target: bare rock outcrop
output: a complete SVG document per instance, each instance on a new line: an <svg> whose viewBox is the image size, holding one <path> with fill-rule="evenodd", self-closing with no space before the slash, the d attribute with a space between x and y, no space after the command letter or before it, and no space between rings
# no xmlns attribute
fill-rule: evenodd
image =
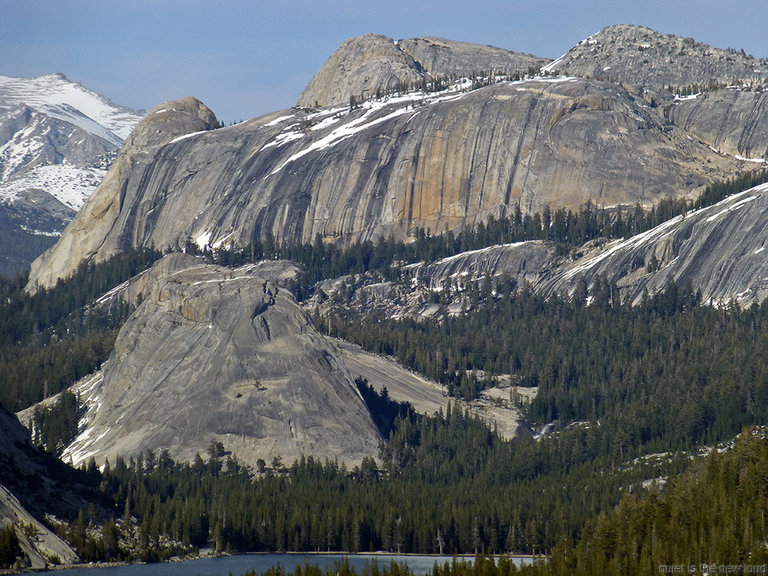
<svg viewBox="0 0 768 576"><path fill-rule="evenodd" d="M655 90L674 89L693 86L728 85L735 81L747 84L760 85L768 79L768 61L755 58L733 49L720 49L683 37L658 33L646 27L631 25L616 25L607 27L581 42L560 58L544 67L545 71L641 86Z"/></svg>
<svg viewBox="0 0 768 576"><path fill-rule="evenodd" d="M437 37L418 37L398 41L398 46L405 52L411 55L423 70L435 77L454 76L494 72L512 76L516 74L522 75L532 70L537 70L551 61L550 59L504 49L488 45L456 41Z"/></svg>
<svg viewBox="0 0 768 576"><path fill-rule="evenodd" d="M536 70L548 63L548 59L485 45L454 41L435 37L422 37L397 41L382 35L369 34L346 40L321 68L307 86L297 102L298 107L341 106L374 98L380 98L387 93L442 78L483 73L524 74L532 69Z"/></svg>
<svg viewBox="0 0 768 576"><path fill-rule="evenodd" d="M734 88L703 92L680 99L671 105L667 115L672 122L695 137L723 152L752 159L768 159L768 92L760 91L750 91Z"/></svg>
<svg viewBox="0 0 768 576"><path fill-rule="evenodd" d="M260 457L268 462L277 455L287 462L306 454L354 463L377 452L380 436L336 348L316 331L307 314L300 309L290 293L268 279L254 275L252 266L230 270L206 264L192 257L178 254L165 257L143 276L139 287L128 291L128 298L137 298L142 303L119 332L113 354L84 397L89 406L81 433L62 455L78 463L94 455L98 463L120 455L127 457L149 449L157 451L167 449L175 459L190 460L198 453L205 453L212 442L220 442L243 462L255 467Z"/></svg>
<svg viewBox="0 0 768 576"><path fill-rule="evenodd" d="M312 242L318 234L326 241L342 244L391 236L404 240L419 227L437 232L471 226L488 217L507 215L518 203L524 212L541 211L545 206L577 208L588 200L601 205L652 203L671 196L694 195L714 180L725 178L746 164L723 156L674 127L656 111L615 85L572 78L556 78L501 83L474 90L426 94L415 92L406 97L369 103L357 109L311 111L295 109L276 113L234 126L176 138L154 146L130 145L58 244L34 264L28 287L48 286L71 274L82 260L99 261L127 248L143 246L172 247L189 240L216 248L232 244L243 246L271 235L280 242ZM143 125L152 127L154 111Z"/></svg>
<svg viewBox="0 0 768 576"><path fill-rule="evenodd" d="M131 177L138 175L144 177L147 172L151 171L155 152L158 147L188 135L209 130L218 126L215 115L199 101L190 96L158 106L149 112L127 139L114 163L100 185L66 229L58 243L33 262L30 274L30 290L35 290L37 285L52 286L58 278L68 276L83 259L101 261L131 246L135 237L130 236L130 226L133 213L125 209L140 200L143 191L140 180ZM144 210L152 210L152 206L144 206Z"/></svg>
<svg viewBox="0 0 768 576"><path fill-rule="evenodd" d="M423 77L420 65L409 55L397 46L392 39L382 35L367 34L344 42L314 76L298 100L297 107L335 106L349 104L351 98L361 100L385 93L403 84L408 85L420 82Z"/></svg>
<svg viewBox="0 0 768 576"><path fill-rule="evenodd" d="M715 205L670 220L649 231L625 240L616 241L597 249L558 271L538 287L545 292L556 291L563 293L571 293L582 277L590 286L598 274L602 279L617 282L623 300L638 304L645 292L652 294L664 288L672 280L682 289L688 285L701 292L703 300L713 304L735 302L743 306L763 301L768 295L768 259L765 252L768 235L768 185L762 185L730 197Z"/></svg>

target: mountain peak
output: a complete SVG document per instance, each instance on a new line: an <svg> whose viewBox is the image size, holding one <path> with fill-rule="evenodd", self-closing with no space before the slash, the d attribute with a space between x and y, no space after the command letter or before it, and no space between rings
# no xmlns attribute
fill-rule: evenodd
<svg viewBox="0 0 768 576"><path fill-rule="evenodd" d="M134 148L139 147L143 148L166 143L181 137L216 128L219 124L214 113L204 104L199 100L191 96L181 98L163 103L150 110L138 125L131 136L127 141L127 145Z"/></svg>
<svg viewBox="0 0 768 576"><path fill-rule="evenodd" d="M524 73L531 69L538 69L550 60L490 46L456 41L434 37L421 37L396 41L386 36L375 34L368 34L346 40L334 53L310 82L296 105L302 107L345 105L352 99L365 100L398 88L444 77L468 76L477 73L495 71L512 74L516 72Z"/></svg>
<svg viewBox="0 0 768 576"><path fill-rule="evenodd" d="M606 27L582 41L558 59L543 67L543 71L643 86L655 90L676 89L694 86L705 87L737 83L749 85L761 84L768 79L768 62L754 58L734 49L721 49L687 38L670 34L662 34L644 26L621 24Z"/></svg>
<svg viewBox="0 0 768 576"><path fill-rule="evenodd" d="M386 91L396 88L399 84L419 82L423 77L419 65L395 43L393 39L377 34L367 34L346 40L335 52L312 79L298 100L297 106L303 107L343 105L348 104L351 98L366 99L373 96L379 91Z"/></svg>

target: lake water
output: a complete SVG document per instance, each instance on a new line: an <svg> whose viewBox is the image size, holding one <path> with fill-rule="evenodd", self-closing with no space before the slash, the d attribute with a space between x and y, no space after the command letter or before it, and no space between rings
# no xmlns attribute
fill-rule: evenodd
<svg viewBox="0 0 768 576"><path fill-rule="evenodd" d="M415 574L425 574L430 572L436 561L442 565L446 562L451 562L452 558L447 556L410 556L380 554L252 554L164 563L107 567L94 567L70 569L61 572L62 576L230 576L240 576L248 570L255 569L258 574L279 563L286 571L292 573L295 567L307 563L324 567L344 558L348 559L351 566L359 571L368 563L376 561L382 566L388 565L392 561L408 564ZM514 558L515 563L528 562L528 559ZM465 558L471 562L472 556Z"/></svg>

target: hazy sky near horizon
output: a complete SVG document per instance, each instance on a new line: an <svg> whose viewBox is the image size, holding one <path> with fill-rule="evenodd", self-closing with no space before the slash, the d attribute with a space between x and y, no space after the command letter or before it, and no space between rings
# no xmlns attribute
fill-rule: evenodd
<svg viewBox="0 0 768 576"><path fill-rule="evenodd" d="M389 0L385 2L300 0L267 1L261 0L0 0L0 75L29 77L59 72L120 104L146 110L170 99L191 95L204 101L225 124L292 106L314 74L345 39L373 31L397 39L428 35L487 44L555 59L586 37L611 24L642 24L659 32L687 36L717 47L742 49L757 57L768 57L768 2L764 0L577 0L498 1L488 0Z"/></svg>

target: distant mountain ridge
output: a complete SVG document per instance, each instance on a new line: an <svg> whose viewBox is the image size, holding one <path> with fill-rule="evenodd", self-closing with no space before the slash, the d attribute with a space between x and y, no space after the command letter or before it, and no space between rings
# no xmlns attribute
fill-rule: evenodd
<svg viewBox="0 0 768 576"><path fill-rule="evenodd" d="M104 157L121 145L142 117L140 112L118 105L76 83L69 81L62 73L34 78L15 78L0 76L0 193L5 201L12 201L20 187L9 188L9 183L25 178L27 187L34 186L39 169L46 166L67 165L82 170L93 169L104 170ZM52 189L51 194L72 209L77 211L88 194L68 196L65 190Z"/></svg>
<svg viewBox="0 0 768 576"><path fill-rule="evenodd" d="M35 78L14 78L0 75L0 217L3 221L4 232L0 244L0 273L20 270L28 266L29 260L25 248L57 236L103 179L116 151L141 118L141 112L117 105L59 73Z"/></svg>

